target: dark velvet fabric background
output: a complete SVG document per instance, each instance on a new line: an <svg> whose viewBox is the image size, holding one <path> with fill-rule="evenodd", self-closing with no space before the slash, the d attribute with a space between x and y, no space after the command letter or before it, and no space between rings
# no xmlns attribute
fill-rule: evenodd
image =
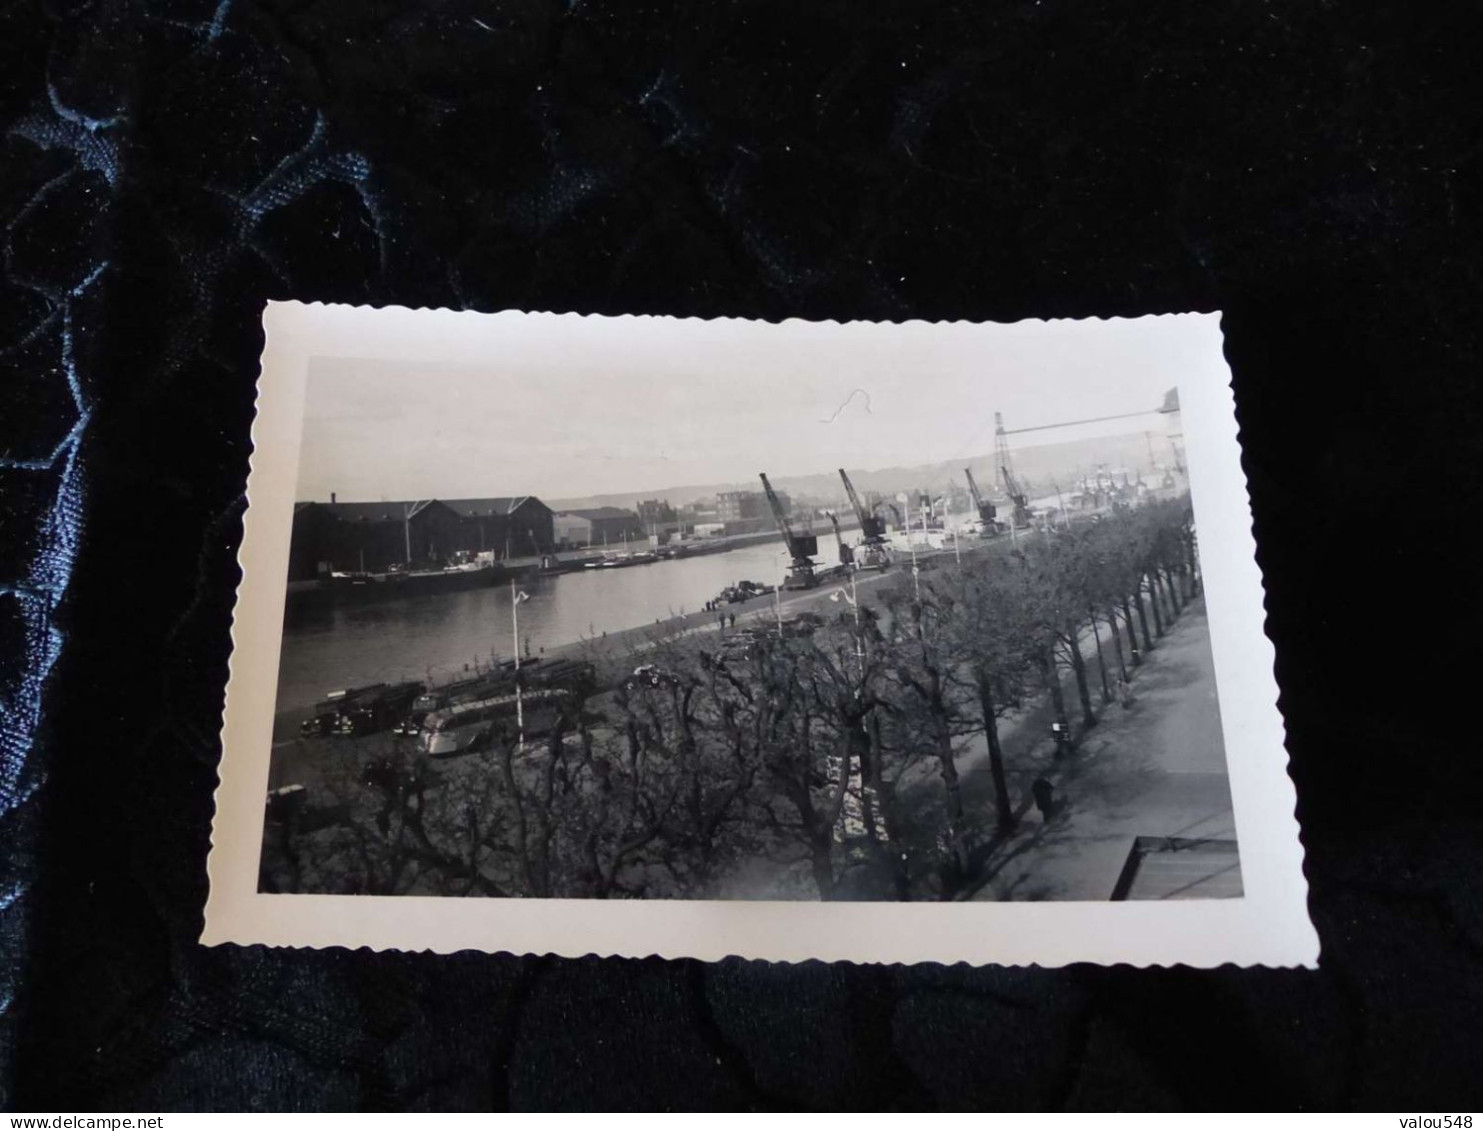
<svg viewBox="0 0 1483 1131"><path fill-rule="evenodd" d="M1 1097L19 1109L618 1107L1476 1108L1483 1009L1476 650L1480 481L1480 18L1477 7L1244 2L681 3L305 0L0 2L0 787ZM869 968L198 947L262 304L269 297L401 305L854 319L1009 319L1222 309L1323 960L1319 970Z"/></svg>

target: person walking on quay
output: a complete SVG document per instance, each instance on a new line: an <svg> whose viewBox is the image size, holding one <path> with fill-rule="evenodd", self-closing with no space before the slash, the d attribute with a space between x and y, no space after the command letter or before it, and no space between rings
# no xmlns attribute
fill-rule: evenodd
<svg viewBox="0 0 1483 1131"><path fill-rule="evenodd" d="M735 612L729 614L729 623L731 628L734 628L736 619Z"/></svg>
<svg viewBox="0 0 1483 1131"><path fill-rule="evenodd" d="M1047 778L1042 776L1036 778L1032 784L1031 789L1035 804L1041 815L1043 821L1048 821L1055 811L1054 786Z"/></svg>

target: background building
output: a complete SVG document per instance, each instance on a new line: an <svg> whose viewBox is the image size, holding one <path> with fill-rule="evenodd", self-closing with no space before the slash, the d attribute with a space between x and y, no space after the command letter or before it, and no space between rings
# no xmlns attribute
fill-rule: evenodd
<svg viewBox="0 0 1483 1131"><path fill-rule="evenodd" d="M615 507L600 507L564 511L554 516L554 524L557 535L556 546L568 548L618 546L631 541L647 541L648 533L638 514L633 511Z"/></svg>
<svg viewBox="0 0 1483 1131"><path fill-rule="evenodd" d="M569 549L587 546L591 541L592 521L571 512L556 512L553 518L554 544L557 549Z"/></svg>
<svg viewBox="0 0 1483 1131"><path fill-rule="evenodd" d="M395 567L437 567L459 557L487 553L497 560L534 556L554 547L552 511L533 496L478 499L363 502L302 502L295 504L290 547L289 581L309 580L335 572L383 572Z"/></svg>
<svg viewBox="0 0 1483 1131"><path fill-rule="evenodd" d="M492 552L497 560L535 556L546 552L555 547L553 511L534 496L439 500L462 520L463 536L458 549L472 553Z"/></svg>
<svg viewBox="0 0 1483 1131"><path fill-rule="evenodd" d="M774 521L765 495L759 491L733 491L716 494L717 521L723 522L727 535L753 533L768 529ZM791 500L786 492L776 491L777 496L785 514L791 510Z"/></svg>
<svg viewBox="0 0 1483 1131"><path fill-rule="evenodd" d="M307 580L334 572L383 572L394 566L436 564L460 549L464 533L459 516L443 504L433 500L364 503L306 502L295 505L290 548L289 580Z"/></svg>
<svg viewBox="0 0 1483 1131"><path fill-rule="evenodd" d="M677 526L679 519L676 510L666 500L651 499L639 502L636 508L638 516L645 527L655 531L668 527Z"/></svg>
<svg viewBox="0 0 1483 1131"><path fill-rule="evenodd" d="M750 491L734 491L716 494L716 508L718 520L724 523L731 523L763 517L766 513L766 499L761 493Z"/></svg>
<svg viewBox="0 0 1483 1131"><path fill-rule="evenodd" d="M701 525L720 524L720 519L714 497L686 503L679 511L681 521L687 530L692 530Z"/></svg>
<svg viewBox="0 0 1483 1131"><path fill-rule="evenodd" d="M683 521L679 512L667 500L655 499L639 501L636 508L638 516L648 535L656 544L662 545L667 543L671 537L687 530L687 524Z"/></svg>

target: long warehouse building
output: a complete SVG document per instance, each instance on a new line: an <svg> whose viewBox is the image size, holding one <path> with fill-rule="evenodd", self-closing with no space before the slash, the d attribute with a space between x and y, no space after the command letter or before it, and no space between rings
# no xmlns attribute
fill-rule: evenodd
<svg viewBox="0 0 1483 1131"><path fill-rule="evenodd" d="M295 504L290 548L289 581L310 580L338 571L383 572L392 566L441 564L459 555L489 554L496 560L530 557L550 552L555 546L552 510L534 496L444 500L414 500L343 503L300 502Z"/></svg>

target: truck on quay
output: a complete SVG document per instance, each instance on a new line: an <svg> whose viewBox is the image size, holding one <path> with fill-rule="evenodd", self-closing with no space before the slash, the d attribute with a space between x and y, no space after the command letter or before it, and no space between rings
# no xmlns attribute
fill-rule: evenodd
<svg viewBox="0 0 1483 1131"><path fill-rule="evenodd" d="M324 700L315 704L311 716L300 723L300 733L307 737L325 736L336 732L342 711L353 708L360 700L375 695L386 688L384 682L355 688L350 688L328 692Z"/></svg>
<svg viewBox="0 0 1483 1131"><path fill-rule="evenodd" d="M724 588L715 600L715 604L725 604L744 603L758 597L772 593L771 587L749 580L741 580L737 584Z"/></svg>
<svg viewBox="0 0 1483 1131"><path fill-rule="evenodd" d="M421 682L409 681L381 686L368 694L357 697L355 701L340 708L335 726L335 733L345 736L358 736L388 729L405 714L409 707L425 689Z"/></svg>

